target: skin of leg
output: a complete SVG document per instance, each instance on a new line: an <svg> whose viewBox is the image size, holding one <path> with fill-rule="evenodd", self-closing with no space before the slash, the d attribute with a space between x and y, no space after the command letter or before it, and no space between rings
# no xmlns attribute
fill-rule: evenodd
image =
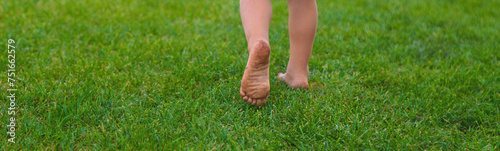
<svg viewBox="0 0 500 151"><path fill-rule="evenodd" d="M269 27L272 15L272 5L270 0L240 0L240 12L243 26L246 38L248 45L249 53L251 53L251 48L256 41L263 40L269 43L269 37L268 35Z"/></svg>
<svg viewBox="0 0 500 151"><path fill-rule="evenodd" d="M285 74L279 73L278 78L287 83L290 87L295 88L308 88L308 81L307 81L309 73L308 64L312 50L317 26L317 18L318 14L315 0L288 0L289 12L289 23L290 49L290 56L286 72Z"/></svg>
<svg viewBox="0 0 500 151"><path fill-rule="evenodd" d="M268 32L272 14L272 6L270 0L240 0L240 10L243 27L248 45L249 55L249 59L242 79L240 93L244 101L250 104L260 106L264 105L267 101L267 96L270 90L269 79L269 56L270 50Z"/></svg>

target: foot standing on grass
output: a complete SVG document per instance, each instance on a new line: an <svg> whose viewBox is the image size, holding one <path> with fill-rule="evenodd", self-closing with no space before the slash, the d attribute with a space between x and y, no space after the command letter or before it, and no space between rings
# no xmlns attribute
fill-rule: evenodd
<svg viewBox="0 0 500 151"><path fill-rule="evenodd" d="M254 105L261 106L265 104L270 90L269 77L269 58L271 49L269 43L269 39L268 32L272 14L271 0L240 0L240 11L249 51L249 57L241 83L240 94L246 102ZM279 73L278 78L286 83L292 88L308 88L308 63L312 49L317 25L317 10L315 0L288 0L289 10L289 18L290 52L290 56L286 73Z"/></svg>

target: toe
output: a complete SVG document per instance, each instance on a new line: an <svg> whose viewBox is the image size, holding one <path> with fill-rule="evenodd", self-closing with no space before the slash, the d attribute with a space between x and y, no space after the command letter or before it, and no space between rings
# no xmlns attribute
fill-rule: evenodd
<svg viewBox="0 0 500 151"><path fill-rule="evenodd" d="M248 100L248 96L243 96L243 100L246 101Z"/></svg>
<svg viewBox="0 0 500 151"><path fill-rule="evenodd" d="M263 105L265 105L267 102L267 98L266 98L261 101L263 101Z"/></svg>
<svg viewBox="0 0 500 151"><path fill-rule="evenodd" d="M257 99L252 99L252 103L250 104L255 105L257 104Z"/></svg>
<svg viewBox="0 0 500 151"><path fill-rule="evenodd" d="M257 105L260 107L264 105L264 99L259 99Z"/></svg>
<svg viewBox="0 0 500 151"><path fill-rule="evenodd" d="M240 88L240 94L243 98L245 96L245 92Z"/></svg>
<svg viewBox="0 0 500 151"><path fill-rule="evenodd" d="M253 98L248 97L247 103L251 104L253 100L251 99Z"/></svg>

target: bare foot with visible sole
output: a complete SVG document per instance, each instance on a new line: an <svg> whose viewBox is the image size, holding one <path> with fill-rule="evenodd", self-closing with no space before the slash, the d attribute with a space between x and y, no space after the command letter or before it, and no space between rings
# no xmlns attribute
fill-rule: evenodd
<svg viewBox="0 0 500 151"><path fill-rule="evenodd" d="M302 76L297 75L293 75L289 73L279 73L277 77L282 81L288 84L288 86L292 88L293 89L307 89L308 87L308 75L300 75Z"/></svg>
<svg viewBox="0 0 500 151"><path fill-rule="evenodd" d="M240 94L242 96L243 100L250 104L258 106L263 106L267 102L267 98L270 90L269 75L269 65L270 47L267 41L260 40L254 43L251 49L249 57L241 83Z"/></svg>

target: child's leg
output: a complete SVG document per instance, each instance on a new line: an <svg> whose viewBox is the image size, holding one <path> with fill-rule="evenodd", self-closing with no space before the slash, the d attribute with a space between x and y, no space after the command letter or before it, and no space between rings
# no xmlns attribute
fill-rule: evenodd
<svg viewBox="0 0 500 151"><path fill-rule="evenodd" d="M269 26L272 14L271 0L240 0L240 11L243 25L248 45L249 57L241 83L240 94L247 103L260 106L265 104L267 101L267 97L270 89L269 78L269 60L270 50L268 34Z"/></svg>
<svg viewBox="0 0 500 151"><path fill-rule="evenodd" d="M244 29L245 34L249 47L249 51L251 50L250 48L256 41L263 40L269 43L269 37L268 35L269 27L272 15L272 11L271 0L240 0L240 10L242 22Z"/></svg>
<svg viewBox="0 0 500 151"><path fill-rule="evenodd" d="M281 73L278 74L278 78L286 82L290 87L295 88L308 88L308 77L309 73L308 68L308 63L312 49L315 35L316 31L317 21L317 11L316 4L315 0L288 0L289 10L289 24L290 46L290 56L286 73L285 74Z"/></svg>

